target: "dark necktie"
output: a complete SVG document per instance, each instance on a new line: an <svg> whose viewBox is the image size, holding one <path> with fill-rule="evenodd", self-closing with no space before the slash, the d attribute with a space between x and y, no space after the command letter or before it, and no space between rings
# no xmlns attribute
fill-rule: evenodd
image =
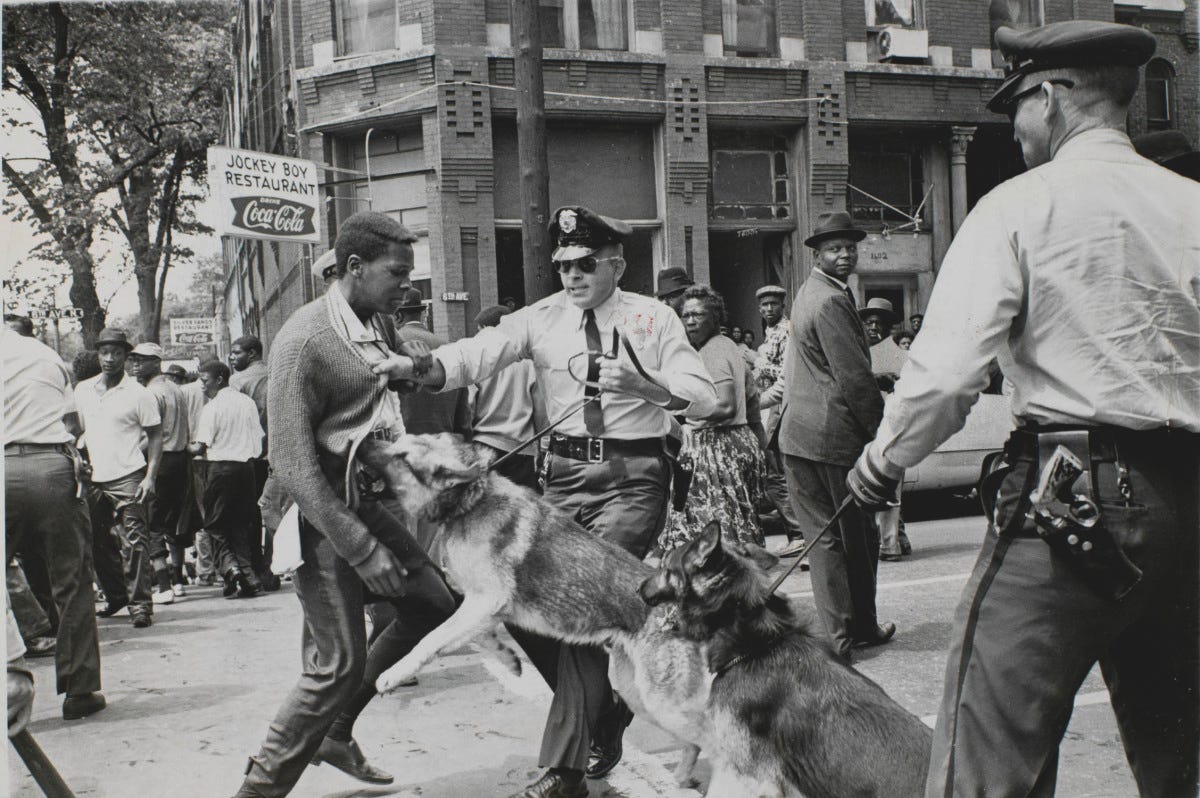
<svg viewBox="0 0 1200 798"><path fill-rule="evenodd" d="M857 310L857 305L855 296L848 285L844 290L851 303L852 307Z"/></svg>
<svg viewBox="0 0 1200 798"><path fill-rule="evenodd" d="M585 399L590 399L599 393L599 388L595 386L599 378L602 346L598 327L593 309L587 309L584 314L585 322L584 328L588 353L588 361L587 384L585 388ZM587 402L584 408L584 421L588 434L593 437L601 437L604 431L603 414L600 399Z"/></svg>

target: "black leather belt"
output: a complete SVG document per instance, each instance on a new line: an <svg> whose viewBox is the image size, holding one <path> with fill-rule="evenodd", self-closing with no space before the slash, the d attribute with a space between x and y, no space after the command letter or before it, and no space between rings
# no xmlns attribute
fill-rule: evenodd
<svg viewBox="0 0 1200 798"><path fill-rule="evenodd" d="M627 440L623 439L576 437L553 435L550 442L549 451L558 456L591 463L600 463L616 457L651 456L663 455L664 451L663 438L648 438Z"/></svg>
<svg viewBox="0 0 1200 798"><path fill-rule="evenodd" d="M1024 424L1013 431L1004 449L1010 457L1033 459L1038 457L1038 434L1085 430L1089 432L1089 444L1092 461L1107 462L1116 459L1118 452L1132 450L1137 451L1160 450L1164 453L1200 445L1200 434L1177 428L1161 427L1143 430L1139 430L1103 425L1046 425Z"/></svg>
<svg viewBox="0 0 1200 798"><path fill-rule="evenodd" d="M4 452L5 456L16 456L52 452L70 455L71 451L68 443L10 443L4 445Z"/></svg>

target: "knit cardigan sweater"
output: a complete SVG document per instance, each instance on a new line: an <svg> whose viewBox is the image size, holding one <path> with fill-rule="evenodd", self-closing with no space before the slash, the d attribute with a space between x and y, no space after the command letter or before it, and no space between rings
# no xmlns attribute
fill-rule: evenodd
<svg viewBox="0 0 1200 798"><path fill-rule="evenodd" d="M378 541L348 505L342 485L347 461L355 445L372 429L388 384L386 377L374 374L369 363L347 337L327 294L301 307L285 323L274 340L269 360L268 409L271 471L296 502L303 517L330 541L336 553L352 565L359 565L372 554ZM379 316L391 350L396 348L395 328L390 318ZM320 464L332 460L341 467L337 478Z"/></svg>

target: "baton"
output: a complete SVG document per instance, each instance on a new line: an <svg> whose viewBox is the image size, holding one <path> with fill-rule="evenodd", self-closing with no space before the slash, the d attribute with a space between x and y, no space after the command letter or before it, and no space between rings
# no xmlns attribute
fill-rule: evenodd
<svg viewBox="0 0 1200 798"><path fill-rule="evenodd" d="M832 516L823 528L812 540L807 542L803 550L792 564L771 585L768 596L774 594L784 581L807 556L813 547L821 538L825 536L846 511L853 502L852 494L847 494Z"/></svg>
<svg viewBox="0 0 1200 798"><path fill-rule="evenodd" d="M36 782L47 798L76 798L74 794L62 778L52 763L27 729L9 738L11 743L18 753Z"/></svg>

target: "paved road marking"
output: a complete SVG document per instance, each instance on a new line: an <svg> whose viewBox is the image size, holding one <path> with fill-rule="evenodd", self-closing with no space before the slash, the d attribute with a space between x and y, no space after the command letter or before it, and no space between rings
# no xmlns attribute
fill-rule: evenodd
<svg viewBox="0 0 1200 798"><path fill-rule="evenodd" d="M953 574L894 582L880 583L876 586L877 591L907 587L957 581L964 583L970 577L970 572ZM804 598L814 596L812 591L804 592L790 592L784 594L790 598Z"/></svg>
<svg viewBox="0 0 1200 798"><path fill-rule="evenodd" d="M680 788L675 785L673 776L664 763L673 757L677 758L679 751L669 751L655 755L639 751L626 737L621 763L605 780L610 788L626 798L656 798L661 795L670 798L693 798L700 794L697 790ZM500 663L490 651L473 644L480 657L484 669L506 690L527 699L548 700L552 693L540 675L527 658L522 657L522 672L519 677Z"/></svg>

